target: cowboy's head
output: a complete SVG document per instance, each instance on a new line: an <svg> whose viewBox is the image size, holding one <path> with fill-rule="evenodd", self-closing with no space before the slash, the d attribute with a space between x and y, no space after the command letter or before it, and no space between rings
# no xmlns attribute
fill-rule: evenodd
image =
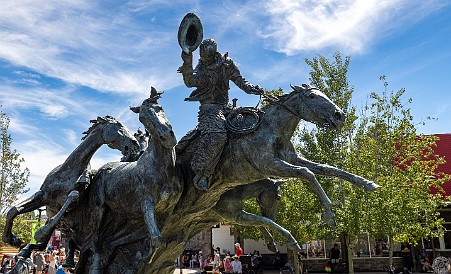
<svg viewBox="0 0 451 274"><path fill-rule="evenodd" d="M203 63L203 64L208 65L212 64L215 60L215 56L217 51L217 44L214 39L206 39L201 42L200 47L200 56Z"/></svg>

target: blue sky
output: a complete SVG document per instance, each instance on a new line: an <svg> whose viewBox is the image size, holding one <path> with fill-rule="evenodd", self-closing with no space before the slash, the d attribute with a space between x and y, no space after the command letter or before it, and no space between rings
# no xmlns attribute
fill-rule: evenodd
<svg viewBox="0 0 451 274"><path fill-rule="evenodd" d="M337 50L344 56L352 56L348 80L355 88L353 104L359 107L366 101L370 92L384 90L379 76L386 74L390 90L407 89L406 98L413 98L412 110L416 121L420 122L430 116L439 119L418 127L420 133L451 133L451 3L447 0L426 1L416 0L323 0L187 1L172 0L122 1L62 0L37 1L27 0L16 1L0 0L0 103L4 112L11 118L10 131L13 137L13 145L25 159L25 165L31 169L30 185L31 193L37 190L48 172L63 161L80 142L83 133L89 126L89 120L98 116L111 115L124 122L132 132L140 126L136 115L127 109L132 105L138 105L149 95L150 85L166 92L160 102L172 124L178 139L196 125L198 102L183 102L190 92L183 84L182 77L176 71L181 64L180 49L177 40L178 26L185 13L194 12L203 20L204 38L215 38L220 52L228 52L248 80L267 89L282 88L289 92L289 84L308 83L309 68L303 60L320 54L330 58ZM103 147L93 159L93 167L120 159L120 154ZM230 98L239 97L238 105L256 106L258 97L245 94L232 84Z"/></svg>

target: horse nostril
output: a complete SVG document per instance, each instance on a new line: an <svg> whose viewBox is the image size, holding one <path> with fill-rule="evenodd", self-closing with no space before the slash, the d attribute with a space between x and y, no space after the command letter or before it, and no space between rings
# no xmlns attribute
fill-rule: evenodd
<svg viewBox="0 0 451 274"><path fill-rule="evenodd" d="M334 115L337 120L342 120L343 116L342 112L338 111L336 111Z"/></svg>

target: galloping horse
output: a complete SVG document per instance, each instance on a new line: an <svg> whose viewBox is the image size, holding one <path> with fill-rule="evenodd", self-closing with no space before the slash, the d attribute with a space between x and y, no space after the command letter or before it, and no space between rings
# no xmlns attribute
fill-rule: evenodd
<svg viewBox="0 0 451 274"><path fill-rule="evenodd" d="M82 139L83 141L68 157L65 162L52 170L46 177L39 191L35 193L30 197L19 204L11 208L6 215L6 221L2 239L4 242L16 247L21 246L21 240L16 236L12 232L13 221L16 216L35 210L46 205L47 215L51 218L61 209L65 203L69 193L74 190L77 180L84 171L88 169L89 163L93 155L103 144L107 144L111 148L120 150L124 156L129 153L135 153L139 148L138 142L125 126L114 118L110 116L104 117L99 117L95 120L91 120L92 126L83 134L87 134Z"/></svg>
<svg viewBox="0 0 451 274"><path fill-rule="evenodd" d="M107 253L101 243L105 241L100 239L102 220L105 208L122 217L129 222L135 222L136 227L146 227L144 234L150 242L149 252L160 244L160 233L157 225L165 220L163 216L173 209L181 193L182 186L176 175L174 147L176 143L176 139L170 124L157 100L160 96L153 87L151 97L145 100L140 107L130 108L135 112L139 113L139 119L149 134L151 138L146 149L136 162L118 163L108 164L100 168L98 173L92 185L92 192L96 194L98 206L95 210L93 225L99 225L93 229L93 258L89 273L93 274L102 272L111 255ZM150 254L143 254L143 257L150 256ZM162 217L157 219L157 214ZM123 201L131 201L129 204Z"/></svg>
<svg viewBox="0 0 451 274"><path fill-rule="evenodd" d="M288 246L295 251L299 251L299 247L289 231L286 230L274 222L277 214L278 200L278 186L284 182L281 182L266 179L253 183L239 186L223 194L217 204L213 209L222 217L226 220L243 225L258 226L264 237L268 245L268 249L275 252L274 240L269 232L264 226L270 227L279 232L288 242ZM340 178L364 187L365 190L370 191L379 187L379 186L361 177L328 165L316 163L305 159L296 154L292 148L285 154L290 156L282 160L292 164L295 167L303 167L317 175L326 175ZM252 214L243 210L243 205L242 200L256 197L263 216ZM332 226L336 225L333 214L330 210L330 207L327 202L323 207L327 210L322 216L323 221ZM324 192L315 183L312 187L320 197ZM300 87L292 86L295 92L302 90L307 91L311 88L307 86ZM285 108L287 112L291 110L274 100L273 104ZM310 98L316 98L317 95L305 94ZM323 197L321 201L325 201L329 200Z"/></svg>
<svg viewBox="0 0 451 274"><path fill-rule="evenodd" d="M184 191L173 214L184 218L167 219L160 229L164 239L174 239L165 250L157 251L152 258L150 268L141 268L149 273L162 273L169 274L174 269L168 265L184 250L180 239L189 239L202 230L215 223L219 211L226 212L220 208L224 205L218 202L223 194L238 186L252 183L267 178L297 178L305 180L319 197L321 205L323 209L322 220L331 225L335 225L335 217L331 209L332 203L317 180L314 174L334 176L348 181L367 190L372 190L380 186L361 177L330 166L317 164L303 159L297 155L291 139L301 119L312 122L318 125L334 129L342 126L345 118L343 113L329 98L316 88L308 85L292 86L293 92L281 96L275 101L262 108L261 121L259 127L253 131L237 137L231 136L223 151L222 155L213 175L210 188L206 192L200 191L193 186L192 179L195 173L191 170L190 163L197 140L193 140L188 144L182 144L186 149L178 151L176 163L186 181ZM255 219L246 214L238 212L231 212L224 218L241 223L254 223ZM257 225L273 225L267 222L261 222ZM292 241L292 247L296 246Z"/></svg>

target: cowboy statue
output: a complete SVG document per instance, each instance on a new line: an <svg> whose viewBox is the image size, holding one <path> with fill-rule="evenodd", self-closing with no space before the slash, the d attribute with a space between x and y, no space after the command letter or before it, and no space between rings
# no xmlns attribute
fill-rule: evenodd
<svg viewBox="0 0 451 274"><path fill-rule="evenodd" d="M196 15L190 13L185 17L180 26L179 33L179 42L182 48L182 56L183 64L177 71L183 75L184 84L188 87L197 87L185 101L199 101L200 105L198 115L198 123L197 128L200 132L200 139L191 162L191 167L196 174L193 180L196 187L203 190L207 190L209 186L209 178L213 173L218 162L224 146L227 140L227 135L225 121L226 114L231 108L228 94L230 80L236 84L239 88L249 94L262 95L264 91L260 86L251 84L241 75L239 70L231 58L228 57L228 53L222 54L217 51L217 43L212 39L206 39L200 42L200 58L195 69L193 71L192 62L192 53L197 47L200 40L202 40L202 27L200 21ZM190 37L195 37L193 41L189 41Z"/></svg>

